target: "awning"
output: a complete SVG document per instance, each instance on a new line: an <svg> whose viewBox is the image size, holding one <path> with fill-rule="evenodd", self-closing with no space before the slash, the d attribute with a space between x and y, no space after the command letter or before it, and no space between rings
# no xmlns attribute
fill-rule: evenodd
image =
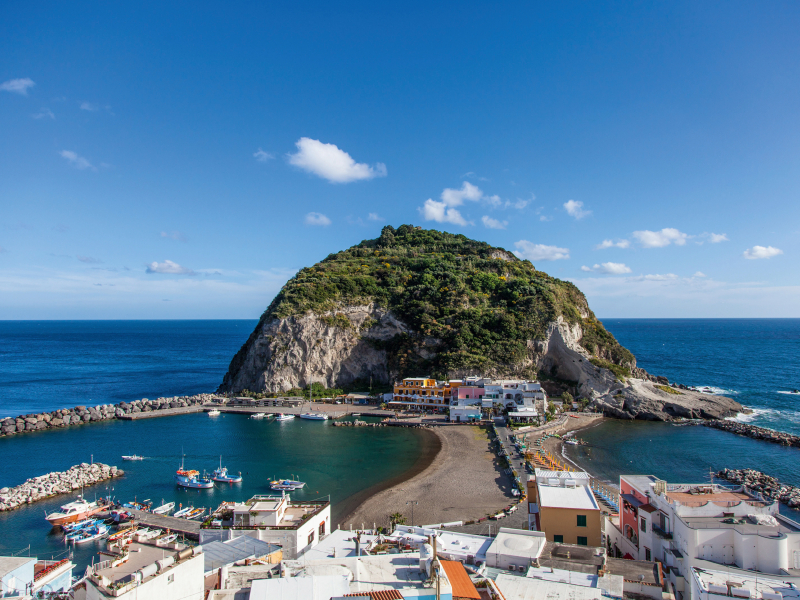
<svg viewBox="0 0 800 600"><path fill-rule="evenodd" d="M643 505L644 503L637 499L634 495L630 494L620 494L621 498L637 509Z"/></svg>

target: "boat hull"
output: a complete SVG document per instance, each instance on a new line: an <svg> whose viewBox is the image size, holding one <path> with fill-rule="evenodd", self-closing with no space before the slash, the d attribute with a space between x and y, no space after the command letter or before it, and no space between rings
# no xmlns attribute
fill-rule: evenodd
<svg viewBox="0 0 800 600"><path fill-rule="evenodd" d="M102 511L104 507L98 506L82 512L78 512L62 516L58 516L55 514L47 516L46 519L51 525L58 526L82 520L87 518Z"/></svg>

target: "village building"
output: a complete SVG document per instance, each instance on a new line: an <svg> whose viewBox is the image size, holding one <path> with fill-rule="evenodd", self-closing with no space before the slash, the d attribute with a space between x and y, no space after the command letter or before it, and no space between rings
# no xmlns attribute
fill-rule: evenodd
<svg viewBox="0 0 800 600"><path fill-rule="evenodd" d="M62 593L68 592L72 584L72 572L75 565L69 559L55 560L39 560L35 557L24 557L0 556L0 598L11 597L21 597Z"/></svg>
<svg viewBox="0 0 800 600"><path fill-rule="evenodd" d="M591 481L590 476L585 472L555 471L536 468L533 475L529 475L527 484L528 500L529 528L536 531L543 531L548 541L586 546L602 546L601 511L590 485Z"/></svg>

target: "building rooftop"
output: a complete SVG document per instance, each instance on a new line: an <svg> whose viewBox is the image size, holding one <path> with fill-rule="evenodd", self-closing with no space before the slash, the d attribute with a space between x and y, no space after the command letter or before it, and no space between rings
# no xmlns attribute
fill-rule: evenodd
<svg viewBox="0 0 800 600"><path fill-rule="evenodd" d="M525 577L519 577L509 573L500 573L496 579L496 584L506 600L551 600L555 598L569 598L569 600L600 600L603 592L598 588L573 585L559 581L544 580Z"/></svg>
<svg viewBox="0 0 800 600"><path fill-rule="evenodd" d="M204 570L207 573L212 570L244 560L263 557L281 550L280 546L268 543L249 536L240 536L224 542L218 541L203 544Z"/></svg>
<svg viewBox="0 0 800 600"><path fill-rule="evenodd" d="M574 487L567 487L544 485L539 480L538 485L538 493L541 507L576 509L581 510L599 510L599 507L595 499L593 494L587 485L578 485Z"/></svg>
<svg viewBox="0 0 800 600"><path fill-rule="evenodd" d="M427 536L436 535L437 547L437 553L444 558L467 557L471 556L478 560L483 561L494 539L484 536L474 535L440 529L406 526L401 525L396 528L390 539L397 539L410 537L412 546L418 547L421 543L427 542Z"/></svg>
<svg viewBox="0 0 800 600"><path fill-rule="evenodd" d="M336 575L321 575L310 577L297 577L260 580L253 581L248 600L328 600L333 597L342 596L349 593L350 587L346 576Z"/></svg>
<svg viewBox="0 0 800 600"><path fill-rule="evenodd" d="M339 529L332 532L324 538L316 545L304 551L298 556L306 560L312 560L328 558L340 558L356 556L356 549L355 534L351 531ZM362 549L367 547L378 538L378 536L362 534L360 545Z"/></svg>
<svg viewBox="0 0 800 600"><path fill-rule="evenodd" d="M698 568L692 568L692 576L700 589L707 593L742 598L749 598L756 600L800 600L800 591L796 586L777 579L772 579L758 575L751 575L740 572L707 570Z"/></svg>
<svg viewBox="0 0 800 600"><path fill-rule="evenodd" d="M597 574L605 559L605 553L603 549L599 548L552 542L546 542L539 559L539 564L544 567L591 574Z"/></svg>
<svg viewBox="0 0 800 600"><path fill-rule="evenodd" d="M753 515L746 517L681 517L682 521L691 529L734 529L743 534L754 534L771 537L783 534L800 532L800 524L777 513L776 515Z"/></svg>
<svg viewBox="0 0 800 600"><path fill-rule="evenodd" d="M37 559L33 557L10 557L0 556L0 577L4 577L9 573L29 563L36 563Z"/></svg>
<svg viewBox="0 0 800 600"><path fill-rule="evenodd" d="M126 585L130 585L132 590L137 584L136 577L137 572L159 561L166 559L173 559L172 563L159 570L154 569L147 575L147 570L142 575L141 582L146 582L151 576L163 574L178 565L194 559L198 559L202 548L198 547L193 552L184 545L176 544L174 549L133 542L128 547L128 560L113 567L112 561L104 561L95 565L90 579L95 586L102 590L114 588L116 594L120 588ZM184 550L188 550L188 555L178 560L178 554Z"/></svg>
<svg viewBox="0 0 800 600"><path fill-rule="evenodd" d="M578 481L587 481L591 479L591 477L587 472L573 471L558 471L536 468L533 476L529 476L529 479L547 480L552 478L565 479L572 479Z"/></svg>
<svg viewBox="0 0 800 600"><path fill-rule="evenodd" d="M452 588L452 596L459 598L467 598L476 600L480 600L481 596L469 576L462 563L457 561L440 560L440 562L444 570Z"/></svg>
<svg viewBox="0 0 800 600"><path fill-rule="evenodd" d="M528 564L540 557L547 542L544 532L540 532L521 530L501 527L497 534L486 551L485 555L509 555L517 557L526 557Z"/></svg>

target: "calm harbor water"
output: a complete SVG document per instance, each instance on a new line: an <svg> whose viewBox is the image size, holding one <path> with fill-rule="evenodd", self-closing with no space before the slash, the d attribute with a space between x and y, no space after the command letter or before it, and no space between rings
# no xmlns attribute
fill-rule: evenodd
<svg viewBox="0 0 800 600"><path fill-rule="evenodd" d="M334 525L342 517L349 497L409 470L420 456L419 432L403 428L367 428L333 427L331 422L255 420L244 415L224 414L217 417L194 414L128 422L112 421L69 429L0 438L0 486L18 485L28 478L91 460L116 465L125 470L125 476L85 489L86 497L111 496L121 500L149 499L158 504L163 500L199 507L216 507L223 501L242 501L256 494L270 494L269 480L294 474L308 484L303 490L291 493L292 497L309 500L331 496ZM60 496L6 513L0 513L0 556L23 551L30 544L30 554L48 558L65 551L62 535L52 531L43 516L71 498ZM186 455L186 467L210 471L218 466L220 457L231 472L242 472L243 484L218 485L212 490L185 490L174 485L173 476L179 464L182 448ZM74 560L83 569L105 542L94 542L76 548ZM135 453L146 457L142 462L122 462L121 455Z"/></svg>

